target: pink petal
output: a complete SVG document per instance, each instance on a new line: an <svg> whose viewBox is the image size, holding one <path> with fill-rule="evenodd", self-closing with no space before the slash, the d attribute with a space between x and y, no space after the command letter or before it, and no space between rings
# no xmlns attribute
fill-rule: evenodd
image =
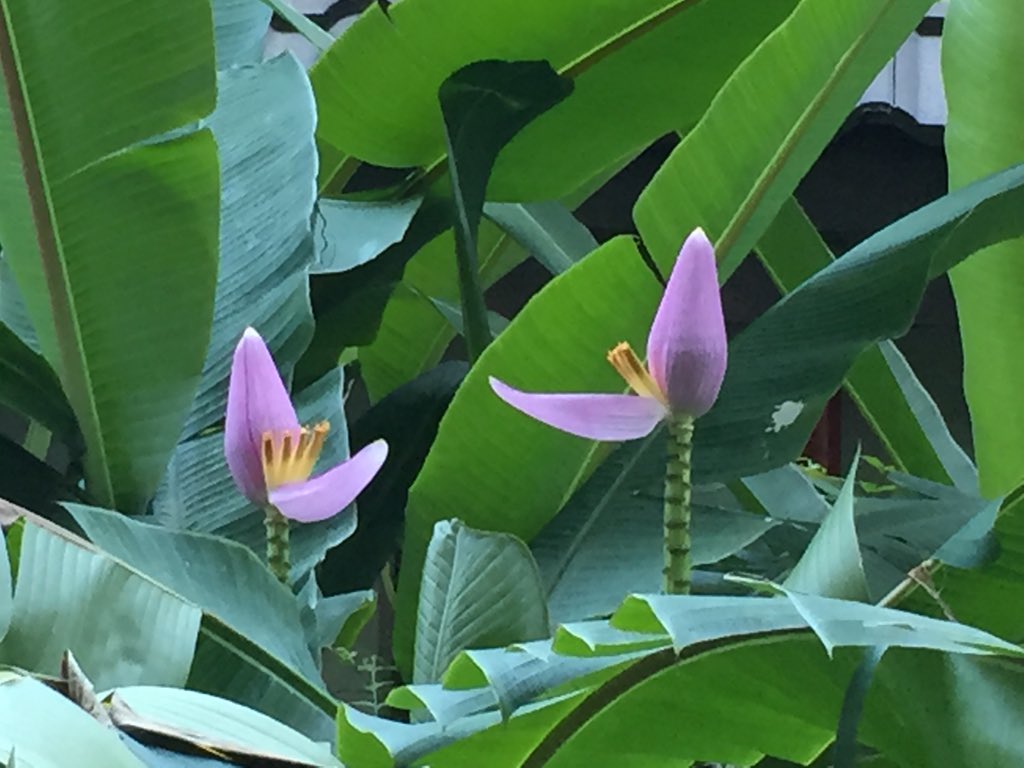
<svg viewBox="0 0 1024 768"><path fill-rule="evenodd" d="M237 346L233 358L228 391L225 426L225 456L234 481L241 492L255 503L265 503L267 498L261 459L262 436L264 432L299 428L299 423L288 393L270 353L261 337L253 328L247 328Z"/></svg>
<svg viewBox="0 0 1024 768"><path fill-rule="evenodd" d="M348 460L320 475L304 482L281 486L269 492L269 501L287 518L306 523L320 521L331 517L346 508L372 480L384 463L388 454L388 446L385 440L378 440L366 446Z"/></svg>
<svg viewBox="0 0 1024 768"><path fill-rule="evenodd" d="M652 375L665 393L672 410L698 417L710 410L720 390L727 366L727 340L714 249L703 230L698 228L685 241L673 270L649 334L647 350L648 364Z"/></svg>
<svg viewBox="0 0 1024 768"><path fill-rule="evenodd" d="M652 398L629 395L607 394L560 394L528 393L513 388L493 377L489 377L491 388L506 403L537 420L562 431L592 440L619 441L639 438L650 434L666 415L664 406Z"/></svg>

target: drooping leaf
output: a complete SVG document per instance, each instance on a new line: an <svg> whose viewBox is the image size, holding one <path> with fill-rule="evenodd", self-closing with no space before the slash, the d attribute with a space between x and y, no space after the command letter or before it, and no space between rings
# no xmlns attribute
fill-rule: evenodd
<svg viewBox="0 0 1024 768"><path fill-rule="evenodd" d="M192 123L211 111L215 95L213 38L209 3L193 0L172 4L122 1L106 8L79 3L62 15L59 26L74 37L55 34L51 10L29 0L5 0L0 35L0 67L6 87L0 102L0 240L44 355L58 375L81 428L86 448L85 467L90 492L102 503L137 512L153 492L182 425L208 341L216 275L217 177L216 147L209 131L190 132L163 143L139 143ZM170 40L167 29L187 30L187 34ZM109 22L111 12L117 16L116 33Z"/></svg>
<svg viewBox="0 0 1024 768"><path fill-rule="evenodd" d="M854 649L890 646L865 703L860 740L905 765L935 765L941 743L959 768L970 766L971 747L993 758L996 765L1010 766L1022 750L1013 730L1021 716L1000 714L979 730L985 739L974 736L967 722L995 709L992 702L1017 700L1024 650L973 628L858 603L804 595L800 608L787 599L641 596L629 599L612 620L625 650L640 636L656 641L633 662L610 667L595 678L580 665L577 694L557 698L546 708L539 703L518 708L510 719L423 755L437 735L428 726L405 726L392 742L380 732L377 743L397 764L466 765L484 760L494 766L580 765L665 764L702 760L752 766L766 755L807 765L833 741L845 688L863 654ZM491 668L522 666L524 657L558 667L562 665L556 639L553 653L530 647L492 651ZM446 730L456 732L485 724L489 709L447 723ZM486 678L477 677L475 688L448 692L464 700L494 692ZM905 719L891 716L909 697L930 702ZM960 689L961 676L980 675L985 681L977 693ZM830 657L812 635L811 628L836 648ZM576 660L601 661L606 651L593 651ZM430 698L439 693L418 685L413 689ZM528 718L546 711L552 716L532 722ZM651 714L672 711L671 719Z"/></svg>
<svg viewBox="0 0 1024 768"><path fill-rule="evenodd" d="M568 97L573 89L573 80L560 77L546 61L513 61L486 60L468 64L447 77L439 88L438 96L445 127L445 143L452 188L453 217L464 333L470 360L475 360L492 339L479 275L478 232L491 172L498 155L513 138L535 119Z"/></svg>
<svg viewBox="0 0 1024 768"><path fill-rule="evenodd" d="M301 637L297 619L298 605L287 589L274 583L273 578L249 551L234 543L199 534L171 531L118 516L102 510L69 504L70 511L95 544L223 621L254 642L268 650L310 680L318 680L317 671ZM190 567L186 570L179 565L187 562Z"/></svg>
<svg viewBox="0 0 1024 768"><path fill-rule="evenodd" d="M1011 237L1017 228L998 211L1024 195L1024 170L1017 168L1001 173L922 208L870 237L782 299L747 329L730 346L730 368L717 405L701 423L695 456L699 472L721 477L760 472L782 463L771 458L777 450L788 460L798 454L823 407L858 354L873 343L902 334L909 327L926 283L985 245ZM769 379L765 376L766 365L775 372ZM801 330L798 343L792 329Z"/></svg>
<svg viewBox="0 0 1024 768"><path fill-rule="evenodd" d="M435 436L438 425L468 367L458 360L442 364L393 392L375 405L357 421L352 430L352 445L355 451L381 437L389 443L389 457L383 468L359 497L359 523L351 537L330 551L318 569L318 580L324 592L331 595L372 587L383 568L399 547L409 487L420 470Z"/></svg>
<svg viewBox="0 0 1024 768"><path fill-rule="evenodd" d="M445 149L442 122L436 98L438 87L449 75L469 63L487 59L548 60L554 69L577 82L574 95L542 118L503 152L496 168L491 198L509 200L559 199L624 156L630 155L664 134L693 125L731 71L792 9L796 0L715 1L695 3L690 0L645 0L602 6L598 13L591 2L572 0L555 5L543 0L493 0L484 5L468 0L404 0L386 12L371 6L312 68L320 115L321 188L327 187L343 165L347 168L346 155L387 167L444 166ZM729 26L739 13L745 23ZM728 26L732 33L723 37L719 32ZM351 72L365 73L353 80Z"/></svg>
<svg viewBox="0 0 1024 768"><path fill-rule="evenodd" d="M413 678L415 682L435 682L458 652L473 647L487 647L543 637L548 634L547 610L536 566L526 546L513 536L476 531L457 521L438 523L425 559L418 617Z"/></svg>
<svg viewBox="0 0 1024 768"><path fill-rule="evenodd" d="M523 708L505 723L497 712L488 712L463 718L454 723L444 725L434 722L407 724L365 714L346 706L339 710L338 720L339 742L339 756L349 765L363 765L384 768L418 765L426 754L430 754L431 765L453 768L482 761L490 765L503 758L515 766L537 741L571 711L581 697L577 696L559 698Z"/></svg>
<svg viewBox="0 0 1024 768"><path fill-rule="evenodd" d="M957 488L966 493L978 493L978 479L977 468L953 437L936 404L919 380L901 352L892 342L879 343L878 348L907 403L946 473Z"/></svg>

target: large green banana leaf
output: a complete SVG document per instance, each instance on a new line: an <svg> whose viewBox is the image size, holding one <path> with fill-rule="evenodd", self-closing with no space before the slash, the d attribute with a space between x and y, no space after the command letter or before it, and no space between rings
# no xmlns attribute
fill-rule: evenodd
<svg viewBox="0 0 1024 768"><path fill-rule="evenodd" d="M1024 445L1018 428L1024 416L1024 400L1020 396L1020 383L1024 368L1019 348L1024 334L1024 242L1016 240L983 251L950 273L961 331L964 359L964 390L971 416L974 444L982 491L993 498L1008 493L1024 480ZM943 38L942 70L949 111L945 137L951 189L956 189L1008 165L1024 161L1024 91L1020 86L1019 54L1024 32L1024 19L1019 5L1009 0L957 0L950 5Z"/></svg>
<svg viewBox="0 0 1024 768"><path fill-rule="evenodd" d="M439 85L458 68L480 59L547 60L559 72L575 80L575 94L517 138L500 157L491 186L493 198L524 200L562 198L621 157L634 154L660 135L693 125L730 72L793 8L794 0L633 0L628 3L594 3L587 0L568 0L555 4L541 0L492 0L484 4L468 0L406 0L385 12L372 5L320 59L311 72L320 113L321 188L354 159L387 166L444 166L443 121L437 99Z"/></svg>
<svg viewBox="0 0 1024 768"><path fill-rule="evenodd" d="M43 353L58 374L83 434L88 490L99 503L136 512L154 491L192 399L208 341L217 268L218 167L215 143L208 131L179 134L175 139L153 143L151 138L196 122L213 108L215 95L213 35L209 3L199 0L165 3L154 0L117 0L112 3L67 3L60 6L28 0L4 0L0 5L0 69L4 87L0 102L0 238Z"/></svg>

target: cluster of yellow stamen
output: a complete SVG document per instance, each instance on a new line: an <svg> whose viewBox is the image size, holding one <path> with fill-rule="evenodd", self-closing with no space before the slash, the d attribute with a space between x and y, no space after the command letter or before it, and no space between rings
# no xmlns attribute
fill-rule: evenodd
<svg viewBox="0 0 1024 768"><path fill-rule="evenodd" d="M627 342L621 342L611 349L607 355L608 361L638 395L653 398L667 406L667 398L646 367Z"/></svg>
<svg viewBox="0 0 1024 768"><path fill-rule="evenodd" d="M311 427L262 433L262 461L265 481L268 490L288 484L305 481L310 475L323 448L326 437L329 431L329 422L323 421Z"/></svg>

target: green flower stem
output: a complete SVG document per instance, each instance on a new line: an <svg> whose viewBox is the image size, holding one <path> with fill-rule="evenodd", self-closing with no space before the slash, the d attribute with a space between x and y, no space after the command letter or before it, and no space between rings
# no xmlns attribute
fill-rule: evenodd
<svg viewBox="0 0 1024 768"><path fill-rule="evenodd" d="M273 506L265 507L266 551L268 566L277 579L285 585L289 585L290 579L290 562L289 521Z"/></svg>
<svg viewBox="0 0 1024 768"><path fill-rule="evenodd" d="M694 424L693 418L688 415L672 415L668 422L668 450L665 480L664 509L664 592L668 594L689 594L691 586L691 534L690 530L692 485L691 480L691 459Z"/></svg>

